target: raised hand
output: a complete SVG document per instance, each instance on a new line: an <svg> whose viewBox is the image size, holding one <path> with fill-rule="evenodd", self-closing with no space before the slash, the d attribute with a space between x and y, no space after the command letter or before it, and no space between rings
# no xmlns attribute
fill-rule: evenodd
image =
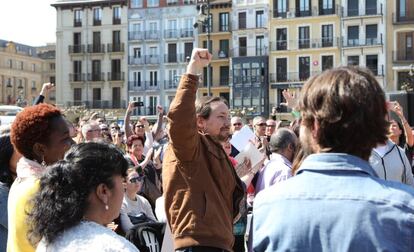
<svg viewBox="0 0 414 252"><path fill-rule="evenodd" d="M212 58L212 56L208 51L208 49L198 48L194 48L192 52L191 58L189 63L187 67L187 74L191 74L196 75L200 72L201 72L203 68L207 66L210 62Z"/></svg>

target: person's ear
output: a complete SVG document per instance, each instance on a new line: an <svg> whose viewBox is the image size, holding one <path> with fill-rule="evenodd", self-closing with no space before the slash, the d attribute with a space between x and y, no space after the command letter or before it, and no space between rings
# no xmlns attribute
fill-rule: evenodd
<svg viewBox="0 0 414 252"><path fill-rule="evenodd" d="M105 209L108 207L109 199L110 198L112 193L108 186L106 184L102 183L96 187L96 194L98 199L105 205Z"/></svg>
<svg viewBox="0 0 414 252"><path fill-rule="evenodd" d="M47 150L45 149L47 149L45 145L40 143L35 143L33 146L33 152L35 155L35 157L34 157L38 162L42 162L44 161L44 157Z"/></svg>
<svg viewBox="0 0 414 252"><path fill-rule="evenodd" d="M204 131L204 130L206 127L206 121L203 117L199 116L198 115L196 120L198 129L199 129L203 131Z"/></svg>

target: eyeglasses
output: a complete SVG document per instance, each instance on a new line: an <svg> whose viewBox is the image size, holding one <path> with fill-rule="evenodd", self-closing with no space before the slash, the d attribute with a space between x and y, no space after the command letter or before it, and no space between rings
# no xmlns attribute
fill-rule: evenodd
<svg viewBox="0 0 414 252"><path fill-rule="evenodd" d="M139 128L144 128L146 126L142 125L137 125L134 127Z"/></svg>
<svg viewBox="0 0 414 252"><path fill-rule="evenodd" d="M134 177L129 179L129 182L132 183L142 182L142 181L144 177L142 176L138 177Z"/></svg>
<svg viewBox="0 0 414 252"><path fill-rule="evenodd" d="M98 132L102 130L100 129L92 129L87 131L88 133L93 132Z"/></svg>
<svg viewBox="0 0 414 252"><path fill-rule="evenodd" d="M256 124L256 126L258 126L262 127L267 126L266 123L259 123L261 124Z"/></svg>
<svg viewBox="0 0 414 252"><path fill-rule="evenodd" d="M102 128L101 131L108 131L108 128Z"/></svg>
<svg viewBox="0 0 414 252"><path fill-rule="evenodd" d="M121 130L120 129L120 127L112 126L111 129Z"/></svg>
<svg viewBox="0 0 414 252"><path fill-rule="evenodd" d="M234 123L233 126L241 126L243 124L241 123Z"/></svg>

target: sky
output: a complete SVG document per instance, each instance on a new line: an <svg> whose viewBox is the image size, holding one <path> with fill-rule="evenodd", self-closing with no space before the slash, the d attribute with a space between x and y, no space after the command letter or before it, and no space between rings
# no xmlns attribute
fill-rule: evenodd
<svg viewBox="0 0 414 252"><path fill-rule="evenodd" d="M31 46L41 46L46 45L46 43L56 43L56 9L49 5L57 1L54 0L0 0L0 39L11 41Z"/></svg>

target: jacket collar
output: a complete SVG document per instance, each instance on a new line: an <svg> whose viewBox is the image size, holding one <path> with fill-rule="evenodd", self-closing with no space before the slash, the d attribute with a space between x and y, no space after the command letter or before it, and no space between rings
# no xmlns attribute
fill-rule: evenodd
<svg viewBox="0 0 414 252"><path fill-rule="evenodd" d="M373 169L368 162L356 156L351 155L344 153L319 153L317 154L312 154L305 158L297 173L298 174L306 170L311 171L350 171L364 173L373 176L378 177L376 173Z"/></svg>

